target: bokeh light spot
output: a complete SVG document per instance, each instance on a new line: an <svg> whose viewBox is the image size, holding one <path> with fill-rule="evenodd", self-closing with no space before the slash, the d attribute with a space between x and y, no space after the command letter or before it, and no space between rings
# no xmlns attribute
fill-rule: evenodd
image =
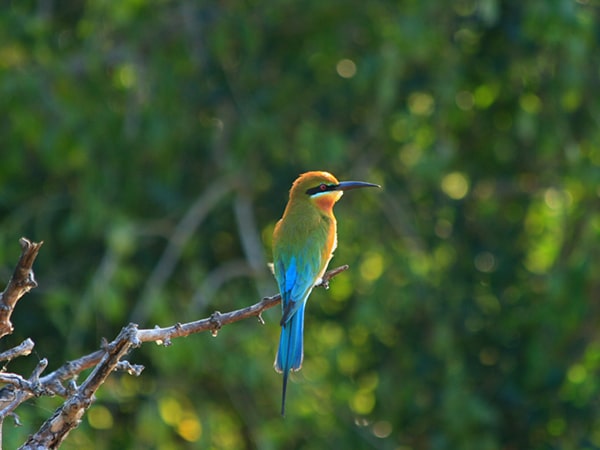
<svg viewBox="0 0 600 450"><path fill-rule="evenodd" d="M134 67L132 64L123 64L118 68L116 72L117 80L119 84L122 88L131 88L136 82L136 75Z"/></svg>
<svg viewBox="0 0 600 450"><path fill-rule="evenodd" d="M435 101L433 97L428 93L424 92L414 92L409 95L408 102L408 106L411 114L421 116L428 116L432 114L434 110L435 105Z"/></svg>
<svg viewBox="0 0 600 450"><path fill-rule="evenodd" d="M496 266L496 260L493 254L489 252L485 251L477 254L474 259L474 264L476 269L481 272L488 273L493 272Z"/></svg>
<svg viewBox="0 0 600 450"><path fill-rule="evenodd" d="M347 59L343 59L337 62L336 71L340 77L345 78L351 78L355 76L357 71L357 67L354 61Z"/></svg>
<svg viewBox="0 0 600 450"><path fill-rule="evenodd" d="M443 177L441 184L441 187L444 193L454 200L458 200L464 198L467 194L469 190L469 181L465 175L459 172L453 172Z"/></svg>
<svg viewBox="0 0 600 450"><path fill-rule="evenodd" d="M408 167L412 167L416 165L420 160L422 156L422 150L419 146L412 144L405 144L402 148L399 154L400 159L403 164Z"/></svg>
<svg viewBox="0 0 600 450"><path fill-rule="evenodd" d="M521 96L519 100L519 103L522 109L528 113L533 114L538 113L541 109L542 105L541 101L539 97L532 93L528 93Z"/></svg>
<svg viewBox="0 0 600 450"><path fill-rule="evenodd" d="M182 410L181 406L177 400L171 397L164 397L159 400L159 413L161 417L165 423L171 425L175 425L181 420L182 414Z"/></svg>
<svg viewBox="0 0 600 450"><path fill-rule="evenodd" d="M375 422L372 427L373 435L379 438L387 438L391 433L393 428L390 422L383 420L381 421Z"/></svg>
<svg viewBox="0 0 600 450"><path fill-rule="evenodd" d="M370 282L374 281L379 278L382 274L383 270L383 258L380 253L372 252L368 252L360 266L360 271L361 275L365 280Z"/></svg>
<svg viewBox="0 0 600 450"><path fill-rule="evenodd" d="M570 205L572 202L572 196L569 192L565 191L560 191L554 188L548 188L544 193L544 201L547 206L552 210L557 211L562 210L566 205Z"/></svg>
<svg viewBox="0 0 600 450"><path fill-rule="evenodd" d="M353 411L358 414L362 415L366 415L371 413L375 405L375 398L374 393L370 392L358 391L352 398L350 402L350 406Z"/></svg>
<svg viewBox="0 0 600 450"><path fill-rule="evenodd" d="M478 108L485 109L492 105L497 97L498 93L498 88L491 85L481 85L476 88L474 92L474 103Z"/></svg>
<svg viewBox="0 0 600 450"><path fill-rule="evenodd" d="M105 407L101 405L97 405L89 410L88 417L88 421L91 427L99 430L109 429L113 427L113 418L111 412Z"/></svg>
<svg viewBox="0 0 600 450"><path fill-rule="evenodd" d="M202 428L201 424L197 418L193 417L188 417L179 422L177 428L177 433L184 439L189 442L193 442L197 441L200 437L202 433Z"/></svg>

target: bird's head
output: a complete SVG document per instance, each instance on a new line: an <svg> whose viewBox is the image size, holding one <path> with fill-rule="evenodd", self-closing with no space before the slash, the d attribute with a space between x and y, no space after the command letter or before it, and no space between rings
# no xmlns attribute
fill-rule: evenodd
<svg viewBox="0 0 600 450"><path fill-rule="evenodd" d="M370 187L380 187L379 185L358 181L338 181L332 174L322 171L310 171L299 176L293 184L290 193L290 201L309 201L320 209L326 211L330 211L335 203L340 199L345 191L359 188Z"/></svg>

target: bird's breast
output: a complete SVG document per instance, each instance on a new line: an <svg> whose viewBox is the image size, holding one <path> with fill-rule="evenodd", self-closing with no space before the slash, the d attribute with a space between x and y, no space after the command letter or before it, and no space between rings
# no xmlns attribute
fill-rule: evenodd
<svg viewBox="0 0 600 450"><path fill-rule="evenodd" d="M336 222L334 217L323 214L297 214L285 216L278 222L274 230L273 243L275 253L284 248L292 252L301 252L307 248L313 248L327 254L332 252L335 248L337 242L336 235Z"/></svg>

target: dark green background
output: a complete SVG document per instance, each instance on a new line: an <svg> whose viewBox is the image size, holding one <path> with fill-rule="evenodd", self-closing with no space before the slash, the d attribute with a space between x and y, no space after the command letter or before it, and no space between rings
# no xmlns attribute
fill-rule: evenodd
<svg viewBox="0 0 600 450"><path fill-rule="evenodd" d="M272 368L279 332L279 308L266 312L264 327L252 319L225 327L215 339L207 333L177 340L168 349L148 343L129 357L147 368L139 378L115 373L99 393L97 402L63 449L243 449L600 449L600 303L600 98L600 4L598 0L326 1L220 2L120 0L15 0L3 2L0 14L0 277L7 281L19 254L18 237L46 241L35 266L40 287L23 299L14 315L15 333L2 341L3 350L30 336L36 343L36 354L10 363L7 369L29 375L39 358L49 357L49 370L98 348L102 337L111 339L132 319L143 327L164 326L246 306L277 290L267 268L274 222L281 216L292 180L306 170L325 169L342 178L381 183L385 189L349 192L336 208L340 244L332 265L350 264L350 270L333 280L330 291L315 290L307 307L304 367L289 386L287 418L279 417L281 378ZM62 401L44 398L20 406L21 428L5 423L5 447L16 448Z"/></svg>

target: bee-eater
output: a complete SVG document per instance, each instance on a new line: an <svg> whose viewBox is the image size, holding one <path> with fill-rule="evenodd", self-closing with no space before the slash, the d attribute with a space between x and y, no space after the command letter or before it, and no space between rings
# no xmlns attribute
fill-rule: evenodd
<svg viewBox="0 0 600 450"><path fill-rule="evenodd" d="M302 174L295 180L291 188L288 202L282 217L275 226L273 237L273 270L281 294L282 316L280 324L282 328L278 350L274 365L276 371L283 373L283 386L281 412L284 416L287 381L290 370L297 371L301 368L303 357L303 334L305 305L314 286L320 282L337 245L336 220L333 213L333 206L342 196L344 191L364 187L380 187L376 184L354 181L339 182L332 174L321 171L313 171Z"/></svg>

